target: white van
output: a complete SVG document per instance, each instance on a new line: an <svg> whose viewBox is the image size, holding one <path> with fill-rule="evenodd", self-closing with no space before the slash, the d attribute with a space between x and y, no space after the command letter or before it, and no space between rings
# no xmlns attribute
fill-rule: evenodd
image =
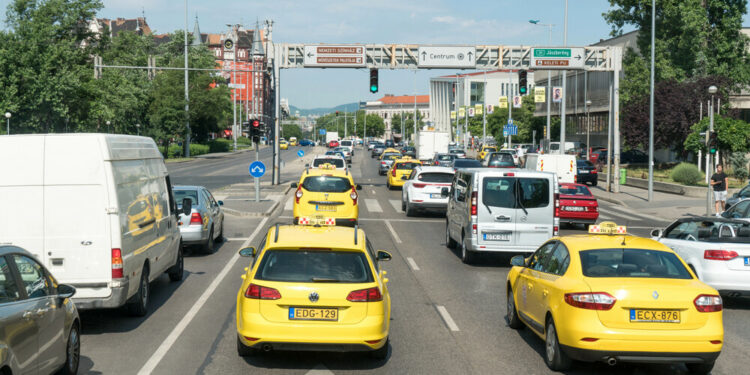
<svg viewBox="0 0 750 375"><path fill-rule="evenodd" d="M183 278L183 263L180 232L177 223L177 210L163 158L153 140L145 137L103 134L51 134L47 135L13 135L0 137L0 205L4 214L0 216L0 242L25 248L42 261L60 283L73 285L77 290L73 299L78 309L111 308L127 305L134 315L142 316L146 314L150 294L149 283L166 272L173 282Z"/></svg>
<svg viewBox="0 0 750 375"><path fill-rule="evenodd" d="M577 183L577 167L576 158L574 155L564 154L528 154L526 157L525 168L529 170L548 172L554 172L557 176L560 183Z"/></svg>
<svg viewBox="0 0 750 375"><path fill-rule="evenodd" d="M478 252L522 252L531 253L550 238L559 234L559 219L557 207L559 206L559 187L556 175L552 173L530 171L519 169L498 169L474 168L472 169L459 169L455 174L451 188L443 188L441 194L448 197L448 206L446 214L446 243L449 248L459 247L463 263L472 263Z"/></svg>

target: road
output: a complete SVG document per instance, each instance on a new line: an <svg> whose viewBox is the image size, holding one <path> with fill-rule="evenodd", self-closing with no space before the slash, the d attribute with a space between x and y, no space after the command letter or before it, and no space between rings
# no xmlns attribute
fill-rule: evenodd
<svg viewBox="0 0 750 375"><path fill-rule="evenodd" d="M180 283L169 283L165 275L153 284L150 316L134 319L120 310L86 312L82 314L83 326L81 373L131 374L151 370L156 374L429 374L550 374L542 359L543 342L527 329L516 331L506 326L504 282L509 269L507 256L485 256L475 265L466 265L444 244L444 219L436 215L408 218L400 211L400 191L388 191L369 154L358 148L354 160L353 173L356 181L364 186L360 198L360 223L375 247L392 252L393 260L382 267L388 271L392 301L391 350L386 361L374 361L360 354L271 352L255 358L241 358L235 353L235 300L247 260L234 255L243 244L257 245L267 227L276 221L289 222L291 215L291 194L270 218L227 217L229 239L211 256L191 255L185 262L186 278ZM745 361L750 353L750 302L746 299L725 301L725 346L714 370L715 374L746 373ZM248 153L168 165L176 183L197 183L215 188L230 183L247 181ZM604 364L576 364L569 374L648 374L685 373L685 367L670 365L620 365L611 368ZM600 201L602 220L612 220L629 226L629 232L646 236L652 228L666 223L638 215ZM295 157L296 148L281 152L285 161ZM564 229L563 234L582 233L581 229Z"/></svg>

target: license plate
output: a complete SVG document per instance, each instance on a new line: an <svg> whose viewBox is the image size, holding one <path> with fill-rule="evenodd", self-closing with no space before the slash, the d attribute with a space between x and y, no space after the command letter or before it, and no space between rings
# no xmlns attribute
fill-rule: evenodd
<svg viewBox="0 0 750 375"><path fill-rule="evenodd" d="M316 211L337 212L336 211L336 206L330 205L316 205Z"/></svg>
<svg viewBox="0 0 750 375"><path fill-rule="evenodd" d="M510 241L510 239L511 233L483 233L483 239L486 241Z"/></svg>
<svg viewBox="0 0 750 375"><path fill-rule="evenodd" d="M630 322L649 322L672 323L680 323L680 311L674 310L650 310L634 309L630 309Z"/></svg>
<svg viewBox="0 0 750 375"><path fill-rule="evenodd" d="M338 309L334 308L312 308L290 307L289 310L289 320L313 320L334 321L338 321Z"/></svg>
<svg viewBox="0 0 750 375"><path fill-rule="evenodd" d="M744 260L744 265L746 266L750 266L750 257L745 257Z"/></svg>
<svg viewBox="0 0 750 375"><path fill-rule="evenodd" d="M573 211L580 212L585 210L585 208L584 207L570 206L564 206L563 209L565 211Z"/></svg>
<svg viewBox="0 0 750 375"><path fill-rule="evenodd" d="M442 195L440 194L430 194L430 198L435 199L437 199L442 198Z"/></svg>
<svg viewBox="0 0 750 375"><path fill-rule="evenodd" d="M587 174L590 172L587 170L581 170L580 169L579 174Z"/></svg>

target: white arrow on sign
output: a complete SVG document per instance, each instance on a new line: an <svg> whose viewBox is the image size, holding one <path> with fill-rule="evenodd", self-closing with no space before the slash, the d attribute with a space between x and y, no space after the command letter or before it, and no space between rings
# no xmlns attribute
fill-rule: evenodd
<svg viewBox="0 0 750 375"><path fill-rule="evenodd" d="M254 166L256 167L252 168L252 172L255 173L259 173L264 171L264 169L258 166Z"/></svg>

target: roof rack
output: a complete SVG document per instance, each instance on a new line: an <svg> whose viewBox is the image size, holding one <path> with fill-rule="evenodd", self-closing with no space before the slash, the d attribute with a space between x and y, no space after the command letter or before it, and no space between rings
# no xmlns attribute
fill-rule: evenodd
<svg viewBox="0 0 750 375"><path fill-rule="evenodd" d="M276 223L275 225L275 229L274 242L276 243L278 242L279 232L279 223Z"/></svg>
<svg viewBox="0 0 750 375"><path fill-rule="evenodd" d="M354 243L356 246L358 241L357 236L358 230L358 226L359 225L355 224L354 229Z"/></svg>

